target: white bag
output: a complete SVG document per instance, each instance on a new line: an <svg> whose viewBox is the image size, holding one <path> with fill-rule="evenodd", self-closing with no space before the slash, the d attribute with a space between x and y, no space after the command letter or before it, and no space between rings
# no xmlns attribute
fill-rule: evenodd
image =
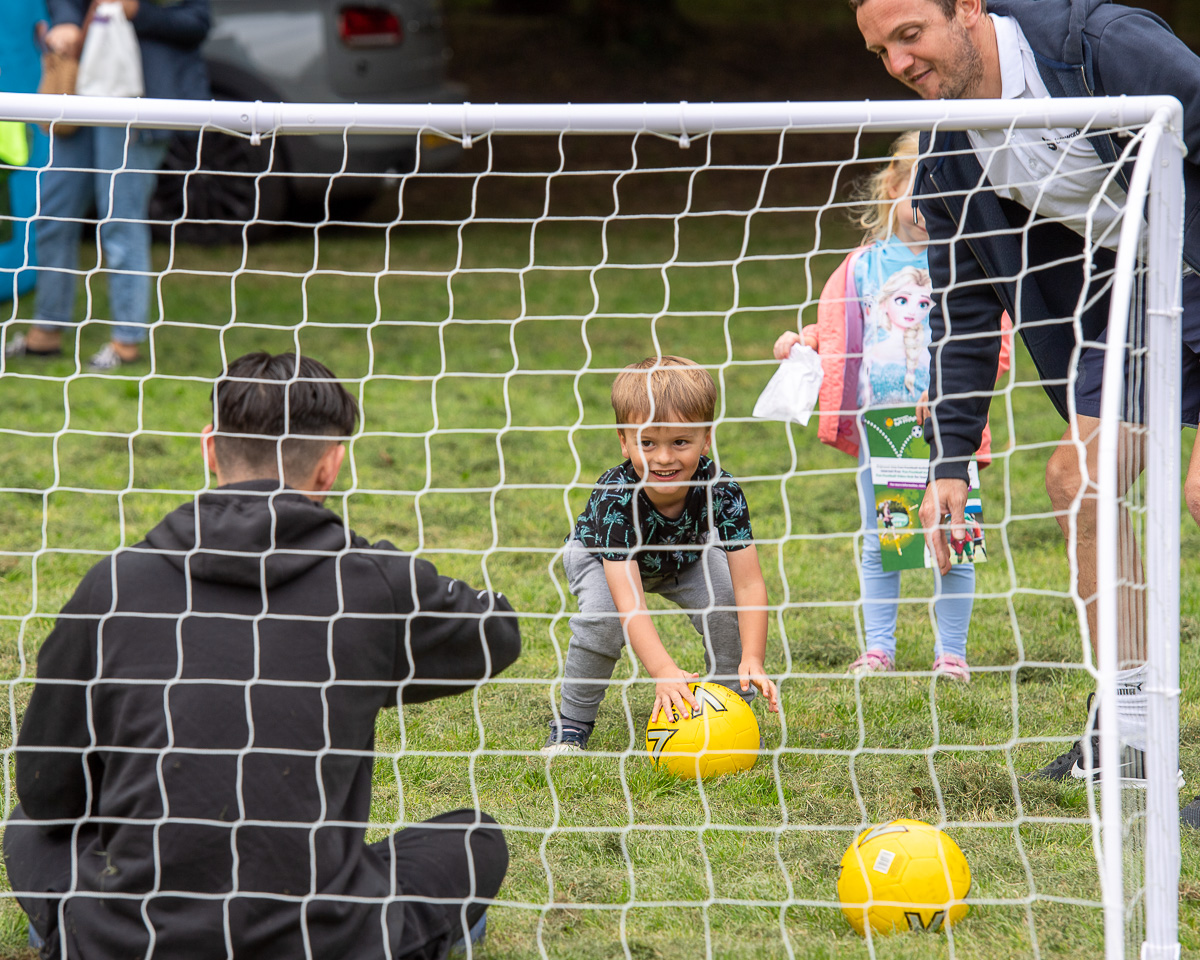
<svg viewBox="0 0 1200 960"><path fill-rule="evenodd" d="M88 28L80 59L75 93L85 96L140 97L145 93L139 43L134 28L125 15L122 2L103 2L98 5Z"/></svg>
<svg viewBox="0 0 1200 960"><path fill-rule="evenodd" d="M788 359L784 360L764 389L754 407L752 416L756 418L796 422L803 426L807 425L818 400L823 377L823 372L819 355L810 347L798 343L791 347Z"/></svg>

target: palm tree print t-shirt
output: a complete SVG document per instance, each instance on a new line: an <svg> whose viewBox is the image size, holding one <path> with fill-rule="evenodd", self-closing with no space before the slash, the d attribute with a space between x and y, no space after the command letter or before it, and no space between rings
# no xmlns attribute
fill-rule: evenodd
<svg viewBox="0 0 1200 960"><path fill-rule="evenodd" d="M585 508L578 518L572 536L606 561L623 561L633 556L643 577L653 578L677 575L683 568L701 559L700 550L687 548L712 543L728 551L744 549L753 543L748 505L740 487L727 471L718 471L710 457L701 457L680 517L671 520L654 508L629 460L609 470L600 476Z"/></svg>

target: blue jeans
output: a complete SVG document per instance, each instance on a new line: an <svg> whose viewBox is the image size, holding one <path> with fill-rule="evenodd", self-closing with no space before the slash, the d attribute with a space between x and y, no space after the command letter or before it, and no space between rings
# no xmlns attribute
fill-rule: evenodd
<svg viewBox="0 0 1200 960"><path fill-rule="evenodd" d="M860 573L860 580L866 649L885 652L894 662L896 649L895 631L900 593L901 571L883 571L873 483L869 462L864 453L860 451L859 490L860 509L864 531ZM953 565L948 575L934 569L935 657L947 652L965 658L967 637L975 592L975 570L972 564Z"/></svg>
<svg viewBox="0 0 1200 960"><path fill-rule="evenodd" d="M132 345L146 340L151 286L150 229L147 220L149 204L156 182L156 173L167 148L162 138L147 142L139 131L122 128L84 127L69 136L54 136L51 147L51 166L38 173L39 209L37 224L38 279L35 321L40 328L53 331L74 322L74 304L83 218L94 200L100 226L101 264L108 276L110 310L114 323L112 340Z"/></svg>

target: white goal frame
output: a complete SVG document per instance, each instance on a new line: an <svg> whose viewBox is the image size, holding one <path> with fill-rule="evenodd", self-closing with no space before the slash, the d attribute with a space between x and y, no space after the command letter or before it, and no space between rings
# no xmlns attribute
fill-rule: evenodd
<svg viewBox="0 0 1200 960"><path fill-rule="evenodd" d="M693 138L714 133L853 133L937 129L1137 126L1145 135L1133 168L1128 208L1146 210L1147 432L1145 530L1149 740L1154 746L1146 793L1145 878L1145 939L1139 951L1143 960L1173 960L1179 956L1178 885L1180 870L1177 770L1179 691L1180 342L1183 185L1183 107L1172 97L1149 97L999 101L535 105L370 105L167 101L0 94L0 118L32 122L223 131L249 136L254 142L278 134L436 133L470 147L474 138L501 134L568 133L652 134L674 139L685 149ZM1095 673L1102 703L1115 701L1117 662L1118 419L1124 388L1122 351L1109 350L1106 357L1100 449L1098 558L1099 654ZM1107 960L1125 957L1121 785L1116 775L1102 776L1100 814L1094 838L1101 869ZM1109 343L1124 343L1142 223L1129 216L1123 220L1109 324ZM1101 769L1117 770L1119 745L1106 726L1101 735Z"/></svg>

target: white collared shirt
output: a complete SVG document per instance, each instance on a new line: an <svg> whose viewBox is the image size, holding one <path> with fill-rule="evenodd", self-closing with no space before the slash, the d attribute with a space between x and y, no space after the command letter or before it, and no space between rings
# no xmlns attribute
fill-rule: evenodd
<svg viewBox="0 0 1200 960"><path fill-rule="evenodd" d="M999 196L1016 201L1040 217L1059 221L1082 236L1088 236L1087 212L1097 197L1090 235L1098 245L1115 249L1119 239L1120 219L1125 209L1126 193L1114 180L1104 185L1108 171L1080 129L1061 128L969 130L967 135L987 178ZM1003 99L1050 97L1040 76L1032 50L1016 19L991 14L998 42Z"/></svg>

